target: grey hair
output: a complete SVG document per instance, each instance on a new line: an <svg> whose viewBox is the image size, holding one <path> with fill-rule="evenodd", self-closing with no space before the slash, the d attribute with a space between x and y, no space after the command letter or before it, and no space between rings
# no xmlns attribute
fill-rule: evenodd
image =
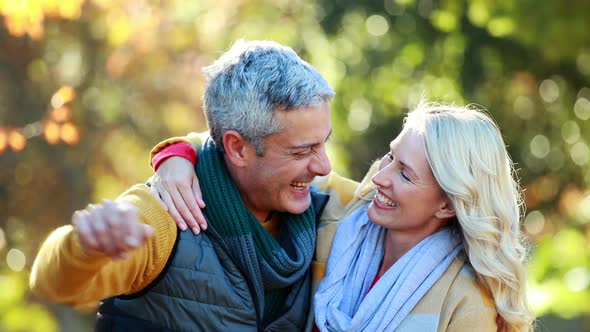
<svg viewBox="0 0 590 332"><path fill-rule="evenodd" d="M263 138L278 132L280 128L274 117L277 111L287 111L300 108L314 106L330 101L334 95L334 91L318 71L302 59L290 48L271 41L250 41L238 40L233 46L211 65L202 69L206 80L203 101L203 108L211 135L218 147L223 150L222 136L229 130L235 130L253 144L259 156L264 154Z"/></svg>

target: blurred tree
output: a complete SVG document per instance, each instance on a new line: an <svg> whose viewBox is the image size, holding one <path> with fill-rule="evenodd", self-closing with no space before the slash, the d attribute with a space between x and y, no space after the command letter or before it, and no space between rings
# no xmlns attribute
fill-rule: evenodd
<svg viewBox="0 0 590 332"><path fill-rule="evenodd" d="M35 330L33 319L23 319L22 312L33 312L47 330L80 330L64 322L72 320L71 312L61 307L50 307L58 322L25 292L27 273L38 246L50 229L68 222L72 212L104 197L114 197L134 182L143 182L152 174L146 159L149 148L163 137L206 129L201 111L202 81L200 70L237 39L272 39L291 46L325 75L338 93L332 105L335 131L329 152L336 170L358 180L373 159L384 153L389 140L398 133L404 113L422 97L461 104L476 102L486 107L500 125L526 191L527 214L523 226L534 246L529 270L531 302L538 314L550 313L567 318L590 314L590 170L589 126L590 110L590 38L586 32L590 3L586 1L398 0L371 1L249 0L158 1L142 0L0 0L0 224L0 258L0 294L0 313L0 331Z"/></svg>

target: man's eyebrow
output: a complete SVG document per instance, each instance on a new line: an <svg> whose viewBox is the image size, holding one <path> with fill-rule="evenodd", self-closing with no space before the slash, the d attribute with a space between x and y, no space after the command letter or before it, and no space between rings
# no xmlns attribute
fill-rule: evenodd
<svg viewBox="0 0 590 332"><path fill-rule="evenodd" d="M301 149L314 148L312 147L322 144L318 142L315 143L310 143L299 145L288 147L291 149ZM330 138L332 134L333 130L331 128L330 131L323 143L327 142Z"/></svg>

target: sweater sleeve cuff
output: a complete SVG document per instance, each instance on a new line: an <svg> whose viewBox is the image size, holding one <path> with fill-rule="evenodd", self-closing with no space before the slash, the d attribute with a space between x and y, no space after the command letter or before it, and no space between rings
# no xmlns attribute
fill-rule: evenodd
<svg viewBox="0 0 590 332"><path fill-rule="evenodd" d="M156 153L152 160L152 164L154 171L157 171L160 165L166 160L171 157L176 156L184 158L191 162L194 166L196 163L197 155L193 148L189 143L183 142L179 142L168 146L164 148L160 151Z"/></svg>

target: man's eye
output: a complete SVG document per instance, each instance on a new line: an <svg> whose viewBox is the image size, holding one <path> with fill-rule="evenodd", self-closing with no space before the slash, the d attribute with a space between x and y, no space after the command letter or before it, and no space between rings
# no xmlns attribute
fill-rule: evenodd
<svg viewBox="0 0 590 332"><path fill-rule="evenodd" d="M308 156L311 152L311 150L305 150L307 151L303 151L294 153L295 156L300 158Z"/></svg>

